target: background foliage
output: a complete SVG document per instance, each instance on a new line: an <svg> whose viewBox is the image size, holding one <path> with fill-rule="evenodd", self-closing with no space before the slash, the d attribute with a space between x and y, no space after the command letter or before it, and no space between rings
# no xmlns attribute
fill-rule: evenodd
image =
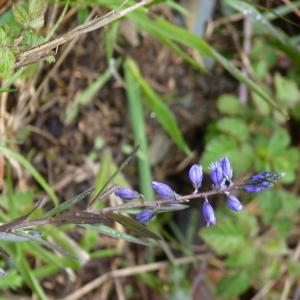
<svg viewBox="0 0 300 300"><path fill-rule="evenodd" d="M131 235L117 224L115 229L101 226L49 225L38 229L46 240L53 242L77 257L75 261L30 240L7 242L0 235L1 246L12 258L0 260L0 265L8 274L0 279L1 299L24 298L35 296L39 298L94 299L153 299L299 299L300 250L299 235L299 128L300 114L299 33L300 1L251 1L223 0L214 5L212 12L204 11L205 17L197 15L204 2L155 1L100 29L75 38L57 49L51 49L45 58L33 57L33 63L21 68L16 67L24 52L58 37L97 15L106 15L110 10L116 13L132 5L135 1L87 0L53 1L29 0L25 1L0 1L0 71L1 84L0 139L0 187L2 191L0 202L0 222L7 222L31 210L36 200L45 196L50 199L45 208L34 210L32 218L42 217L47 210L93 186L98 192L135 144L140 144L136 168L132 163L113 180L118 185L136 187L149 199L154 199L150 184L153 178L170 183L179 194L189 191L186 175L189 165L198 161L207 169L209 163L225 155L231 159L237 181L250 174L264 170L286 173L282 181L274 189L259 194L239 195L246 207L242 213L234 214L225 209L223 198L215 200L219 223L214 227L204 228L199 203L194 202L187 211L162 214L148 226L162 236L165 242L158 246L138 246L127 242L149 244ZM107 203L97 202L96 208L119 203L112 195ZM96 285L84 294L86 284L94 281ZM205 30L201 33L197 28L203 17ZM82 203L70 209L74 212ZM208 179L205 188L210 189ZM79 201L73 198L72 205Z"/></svg>

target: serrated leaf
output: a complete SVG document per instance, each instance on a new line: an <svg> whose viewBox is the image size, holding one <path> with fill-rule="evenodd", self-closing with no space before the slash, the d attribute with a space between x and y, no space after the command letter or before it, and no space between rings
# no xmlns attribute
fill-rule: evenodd
<svg viewBox="0 0 300 300"><path fill-rule="evenodd" d="M257 256L257 252L255 246L249 244L249 245L240 251L233 254L228 257L225 262L225 265L230 268L236 268L240 269L241 268L246 268L250 266L252 267L256 263L257 259L256 254Z"/></svg>
<svg viewBox="0 0 300 300"><path fill-rule="evenodd" d="M243 111L243 108L240 101L239 100L235 95L227 94L223 94L218 100L217 104L219 111L225 114L234 115L241 115Z"/></svg>
<svg viewBox="0 0 300 300"><path fill-rule="evenodd" d="M9 76L12 72L14 68L15 64L15 56L11 49L5 47L0 49L0 78L5 78Z"/></svg>
<svg viewBox="0 0 300 300"><path fill-rule="evenodd" d="M33 47L38 45L42 43L43 43L44 39L43 37L36 33L32 31L26 31L24 34L22 41L22 45L23 44L27 46Z"/></svg>
<svg viewBox="0 0 300 300"><path fill-rule="evenodd" d="M237 225L230 221L225 221L212 227L206 228L200 231L200 235L205 241L207 243L219 254L231 254L244 248L247 242L243 233Z"/></svg>
<svg viewBox="0 0 300 300"><path fill-rule="evenodd" d="M226 117L228 118L223 118L220 120L216 122L216 125L219 130L223 132L231 135L238 139L243 141L248 139L249 135L247 126L245 122L241 119L240 118L236 118L230 117L232 118Z"/></svg>
<svg viewBox="0 0 300 300"><path fill-rule="evenodd" d="M81 225L82 227L96 231L96 232L110 236L114 238L126 240L126 241L134 243L143 245L148 246L155 244L155 243L135 237L126 233L125 233L115 230L114 229L104 225L91 225L87 224L85 225Z"/></svg>
<svg viewBox="0 0 300 300"><path fill-rule="evenodd" d="M279 155L273 157L272 160L272 166L273 170L277 172L283 173L286 175L282 177L282 182L287 183L291 183L295 180L296 176L296 172L298 168L299 159L300 154L298 149L294 148L291 147Z"/></svg>
<svg viewBox="0 0 300 300"><path fill-rule="evenodd" d="M226 278L222 279L220 283L218 284L217 293L224 298L229 298L238 296L245 292L249 287L250 289L252 279L250 273L248 272L239 272L239 273L232 276L224 277Z"/></svg>
<svg viewBox="0 0 300 300"><path fill-rule="evenodd" d="M262 115L265 116L270 114L271 110L270 104L265 101L259 94L255 93L251 93L252 99L258 112ZM271 92L268 86L264 85L261 86L261 87L267 95L271 96Z"/></svg>
<svg viewBox="0 0 300 300"><path fill-rule="evenodd" d="M274 190L274 189L262 193L258 195L258 204L260 208L263 220L268 224L273 224L277 219L292 218L296 214L299 207L299 202L297 198L291 193L285 190L279 189L281 190Z"/></svg>
<svg viewBox="0 0 300 300"><path fill-rule="evenodd" d="M33 29L37 30L41 28L42 26L43 28L44 22L44 16L40 16L36 17L28 22L28 26L32 28Z"/></svg>
<svg viewBox="0 0 300 300"><path fill-rule="evenodd" d="M28 11L31 18L33 18L42 15L45 8L47 4L47 2L43 0L29 0L28 7Z"/></svg>
<svg viewBox="0 0 300 300"><path fill-rule="evenodd" d="M7 35L6 31L2 28L0 26L0 46L3 47L1 46L6 46L7 40Z"/></svg>
<svg viewBox="0 0 300 300"><path fill-rule="evenodd" d="M215 161L219 159L220 157L224 156L228 156L232 164L235 174L239 174L247 170L251 166L253 162L254 156L253 150L251 146L245 143L239 145L237 141L234 137L222 135L219 135L210 140L206 145L205 150L201 159L201 163L206 169L210 163Z"/></svg>
<svg viewBox="0 0 300 300"><path fill-rule="evenodd" d="M290 144L290 137L287 131L281 128L277 128L272 135L269 141L268 146L268 153L270 157L275 156L281 154L284 149Z"/></svg>
<svg viewBox="0 0 300 300"><path fill-rule="evenodd" d="M292 107L300 100L300 95L298 87L296 82L290 79L288 79L284 77L278 73L276 73L274 79L275 88L276 94L277 99L286 104L287 106Z"/></svg>
<svg viewBox="0 0 300 300"><path fill-rule="evenodd" d="M13 14L17 22L24 26L26 26L29 19L29 16L27 12L23 6L21 2L20 2L15 5L14 5L12 10L13 12Z"/></svg>
<svg viewBox="0 0 300 300"><path fill-rule="evenodd" d="M15 291L16 290L22 286L23 280L21 275L17 274L16 270L10 270L4 277L2 276L1 275L0 286L0 290L4 290L11 289Z"/></svg>

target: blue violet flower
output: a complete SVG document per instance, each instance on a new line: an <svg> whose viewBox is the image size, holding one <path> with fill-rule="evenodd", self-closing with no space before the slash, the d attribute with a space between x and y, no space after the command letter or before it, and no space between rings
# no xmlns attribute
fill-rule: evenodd
<svg viewBox="0 0 300 300"><path fill-rule="evenodd" d="M152 219L155 215L155 214L152 210L148 209L145 209L143 210L137 214L136 215L136 220L140 223L145 223L151 221Z"/></svg>
<svg viewBox="0 0 300 300"><path fill-rule="evenodd" d="M193 164L189 170L189 178L193 185L195 189L194 193L197 193L199 188L200 188L202 183L203 175L202 167L196 164Z"/></svg>
<svg viewBox="0 0 300 300"><path fill-rule="evenodd" d="M115 195L124 200L127 201L134 199L140 198L141 196L142 195L137 192L128 188L119 188L115 191Z"/></svg>

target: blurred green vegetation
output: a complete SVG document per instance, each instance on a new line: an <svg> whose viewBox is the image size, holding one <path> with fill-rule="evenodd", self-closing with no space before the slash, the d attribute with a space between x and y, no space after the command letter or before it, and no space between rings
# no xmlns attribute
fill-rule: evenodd
<svg viewBox="0 0 300 300"><path fill-rule="evenodd" d="M262 7L258 1L220 0L221 17L229 19L238 13L245 14L252 26L251 47L246 63L240 61L240 54L233 48L223 54L219 48L218 35L228 31L228 27L216 28L216 41L212 43L156 13L148 13L151 8L165 6L175 13L188 18L190 13L173 0L154 2L127 15L122 19L109 24L104 29L103 45L106 57L106 69L76 95L63 114L62 120L65 126L70 126L78 121L81 110L85 109L111 80L120 76L125 92L128 110L133 142L140 145L138 164L139 189L149 200L154 196L150 186L153 170L150 160L149 148L150 140L146 115L153 113L158 124L182 154L189 156L193 150L182 132L182 127L170 105L167 95L159 94L141 70L141 66L125 51L115 51L121 41L120 28L127 19L135 25L139 34L147 33L167 47L191 68L204 76L214 72L205 62L208 57L227 72L225 76L232 76L237 84L247 89L248 101L244 104L238 96L237 90L221 94L212 106L209 123L203 130L204 151L196 159L207 169L209 163L225 155L231 159L237 181L247 175L264 170L271 170L285 174L281 183L271 190L257 195L241 195L246 210L237 214L228 212L220 200L217 206L218 224L214 227L200 229L198 236L211 248L204 251L211 254L206 261L207 265L204 272L202 283L213 299L233 298L242 295L244 300L248 291L252 297L267 287L266 299L281 299L281 290L292 289L300 272L299 258L294 260L295 251L299 245L299 234L295 239L295 231L299 230L299 151L298 130L300 122L299 24L289 20L288 16L298 11L300 1L293 1L291 5L283 4L273 8ZM63 270L71 278L91 259L111 259L120 258L118 268L134 266L135 262L124 259L128 249L117 242L105 248L101 246L104 238L100 233L143 244L143 241L119 231L99 226L84 226L84 233L75 241L71 237L76 226L67 225L56 228L51 225L39 229L44 236L79 257L78 261L59 255L35 242L13 243L1 242L1 247L11 255L13 262L7 276L0 278L0 289L4 296L10 291L21 294L25 285L40 299L48 299L43 279L55 277ZM2 81L0 93L7 95L18 91L17 79L28 80L40 66L41 62L19 69L14 68L17 58L22 52L55 38L60 25L70 10L74 9L78 25L84 23L94 8L114 9L119 10L132 5L134 1L108 0L85 0L57 1L29 0L14 3L0 17L0 77ZM0 222L6 222L29 211L38 195L45 192L56 207L59 203L58 194L31 162L35 152L23 153L21 148L8 142L9 137L1 128L0 153L10 162L5 167L5 188L1 198ZM192 292L195 282L188 265L178 266L174 264L158 277L156 272L142 272L135 277L164 299L192 299ZM152 226L166 238L169 249L163 249L167 253L174 251L179 256L194 256L196 265L199 241L196 233L200 214L198 208L191 212L186 225L186 232L173 220L173 213L161 216ZM92 149L86 156L101 163L95 179L95 188L98 192L117 168L110 151L106 148L99 160L98 154L105 146L100 134ZM16 162L34 178L37 184L26 190L15 188ZM59 14L52 28L44 28L48 8L59 4ZM151 264L164 254L162 250L151 246L144 253L145 263ZM123 286L126 299L137 299L134 290L137 286L127 281ZM127 186L131 183L120 173L115 180L115 184ZM284 29L286 24L295 26L296 35L291 36ZM44 58L48 65L56 62L55 52ZM36 218L43 216L44 210L38 209L32 215ZM243 38L243 32L239 24L236 29ZM0 263L0 267L7 268L4 258ZM14 132L13 136L22 136L20 132ZM96 207L101 208L103 203L97 202Z"/></svg>

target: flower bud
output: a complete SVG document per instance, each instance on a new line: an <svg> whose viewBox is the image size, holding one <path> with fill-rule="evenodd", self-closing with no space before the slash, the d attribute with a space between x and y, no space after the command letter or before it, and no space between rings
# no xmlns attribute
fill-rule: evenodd
<svg viewBox="0 0 300 300"><path fill-rule="evenodd" d="M211 180L212 178L214 188L219 189L221 189L222 184L223 180L223 172L222 168L219 163L220 162L215 162L210 165L211 173Z"/></svg>
<svg viewBox="0 0 300 300"><path fill-rule="evenodd" d="M127 201L134 199L139 198L142 196L137 192L128 188L119 188L115 191L115 195L124 200Z"/></svg>
<svg viewBox="0 0 300 300"><path fill-rule="evenodd" d="M145 209L143 210L136 215L136 219L139 223L143 223L148 222L155 216L155 214L152 210L148 209Z"/></svg>
<svg viewBox="0 0 300 300"><path fill-rule="evenodd" d="M265 171L261 172L251 177L250 176L249 182L250 180L253 184L254 183L265 180L265 179L269 172L268 171Z"/></svg>
<svg viewBox="0 0 300 300"><path fill-rule="evenodd" d="M200 187L202 182L203 174L202 167L196 164L194 164L189 170L189 178L193 185L195 189L195 192L197 192Z"/></svg>
<svg viewBox="0 0 300 300"><path fill-rule="evenodd" d="M152 182L152 187L155 192L159 197L163 199L167 199L176 197L176 193L166 184L161 182L153 181Z"/></svg>
<svg viewBox="0 0 300 300"><path fill-rule="evenodd" d="M251 192L249 193L256 192L260 192L268 189L273 186L273 184L267 181L263 181L257 184L250 185L246 185L243 187L245 192Z"/></svg>
<svg viewBox="0 0 300 300"><path fill-rule="evenodd" d="M224 157L219 160L219 163L222 169L224 177L230 181L232 180L233 175L233 171L229 160L228 157Z"/></svg>
<svg viewBox="0 0 300 300"><path fill-rule="evenodd" d="M211 226L209 225L214 225L216 224L216 220L213 208L210 204L206 198L203 204L203 214L206 224L207 227Z"/></svg>
<svg viewBox="0 0 300 300"><path fill-rule="evenodd" d="M243 206L237 197L232 194L228 194L228 197L226 203L229 208L234 211L237 212L243 209Z"/></svg>

